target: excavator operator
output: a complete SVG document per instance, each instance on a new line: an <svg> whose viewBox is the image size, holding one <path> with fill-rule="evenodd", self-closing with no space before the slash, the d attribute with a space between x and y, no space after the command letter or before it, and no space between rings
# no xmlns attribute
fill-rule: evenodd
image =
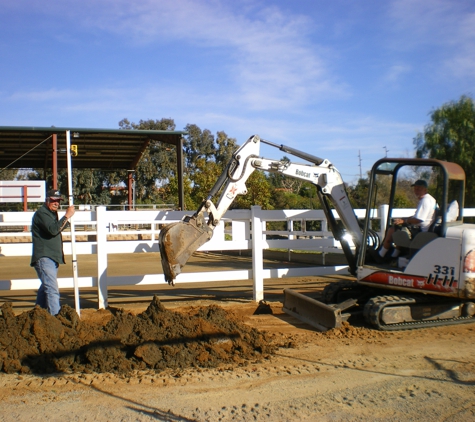
<svg viewBox="0 0 475 422"><path fill-rule="evenodd" d="M379 251L379 257L382 262L386 260L386 255L393 244L393 233L397 230L406 230L412 239L419 231L425 232L428 231L436 216L436 211L437 205L436 201L428 192L428 185L426 181L419 179L412 184L415 195L419 200L415 215L405 218L397 218L393 220L393 225L388 229L382 246ZM389 259L394 259L398 257L401 251L396 245Z"/></svg>

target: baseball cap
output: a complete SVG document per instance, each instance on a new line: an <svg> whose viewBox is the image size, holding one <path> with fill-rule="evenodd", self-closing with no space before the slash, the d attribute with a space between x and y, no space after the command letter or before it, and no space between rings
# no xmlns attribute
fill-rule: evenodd
<svg viewBox="0 0 475 422"><path fill-rule="evenodd" d="M63 196L61 194L59 190L51 189L47 191L47 198L59 200L63 200Z"/></svg>
<svg viewBox="0 0 475 422"><path fill-rule="evenodd" d="M411 185L412 187L417 186L421 186L427 188L428 188L428 185L426 181L421 179L420 179L416 181Z"/></svg>

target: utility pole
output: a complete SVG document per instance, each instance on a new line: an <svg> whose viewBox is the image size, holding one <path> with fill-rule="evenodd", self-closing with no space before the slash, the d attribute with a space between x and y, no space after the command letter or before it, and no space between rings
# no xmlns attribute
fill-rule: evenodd
<svg viewBox="0 0 475 422"><path fill-rule="evenodd" d="M389 151L386 146L382 147L385 149L385 156L387 159L387 154Z"/></svg>
<svg viewBox="0 0 475 422"><path fill-rule="evenodd" d="M361 163L362 161L360 149L358 155L359 161L360 175L360 179L362 179L362 167Z"/></svg>

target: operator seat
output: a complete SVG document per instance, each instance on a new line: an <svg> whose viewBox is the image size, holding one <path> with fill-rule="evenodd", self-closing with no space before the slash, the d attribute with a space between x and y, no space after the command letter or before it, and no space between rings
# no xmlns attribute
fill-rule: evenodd
<svg viewBox="0 0 475 422"><path fill-rule="evenodd" d="M411 239L407 231L397 231L393 233L393 241L395 245L399 247L408 251L408 256L411 257L420 249L427 244L439 236L437 233L430 231L417 233L415 237Z"/></svg>
<svg viewBox="0 0 475 422"><path fill-rule="evenodd" d="M430 242L441 235L440 231L442 218L440 208L437 206L435 213L434 221L427 232L418 232L412 240L407 231L400 230L393 233L393 241L396 246L407 249L409 253L409 257L412 257L417 251ZM456 221L459 211L458 201L454 200L449 205L447 210L446 221L451 222Z"/></svg>

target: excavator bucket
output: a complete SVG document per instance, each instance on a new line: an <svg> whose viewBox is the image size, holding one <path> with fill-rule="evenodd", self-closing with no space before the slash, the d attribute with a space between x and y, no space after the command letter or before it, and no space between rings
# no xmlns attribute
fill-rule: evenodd
<svg viewBox="0 0 475 422"><path fill-rule="evenodd" d="M348 319L349 314L342 314L342 311L356 305L357 299L350 299L337 305L328 305L323 303L290 289L284 289L284 299L283 308L284 312L312 326L320 331L326 331L332 328L338 328L342 326L342 323Z"/></svg>
<svg viewBox="0 0 475 422"><path fill-rule="evenodd" d="M174 285L174 280L190 257L198 248L211 239L213 233L212 229L208 227L201 215L197 216L187 217L182 221L168 225L160 230L159 239L159 244L162 266L165 278L168 283Z"/></svg>

